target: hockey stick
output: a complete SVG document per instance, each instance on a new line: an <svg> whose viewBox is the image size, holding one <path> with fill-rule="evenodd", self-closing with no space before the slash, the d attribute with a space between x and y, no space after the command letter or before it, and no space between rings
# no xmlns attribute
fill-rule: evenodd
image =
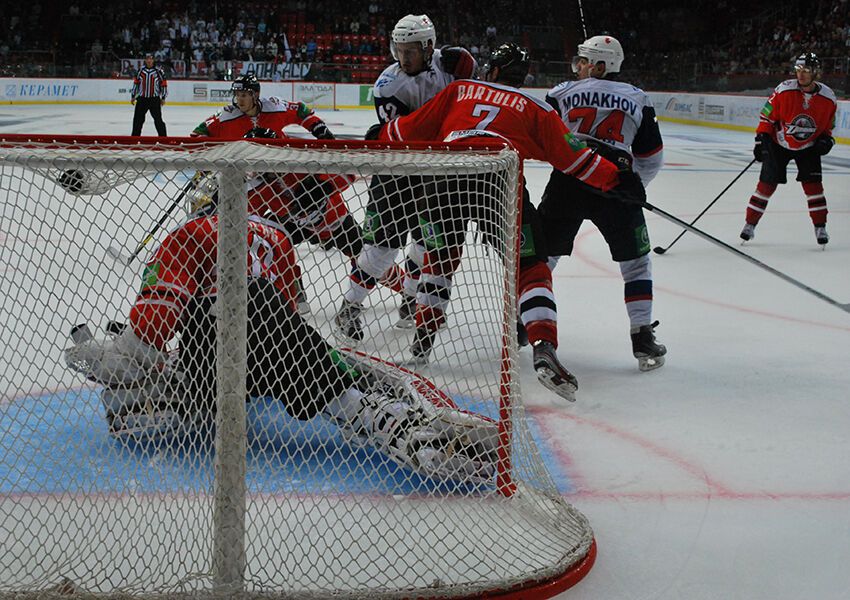
<svg viewBox="0 0 850 600"><path fill-rule="evenodd" d="M745 174L756 161L754 158L711 202L689 223L692 227L730 188L737 180ZM656 246L653 250L656 253L660 255L666 253L688 230L684 229L667 247Z"/></svg>
<svg viewBox="0 0 850 600"><path fill-rule="evenodd" d="M128 267L132 262L141 252L144 248L153 238L168 218L181 203L185 197L186 193L194 186L194 179L190 179L173 202L151 229L143 240L138 245L134 251L128 256L123 255L116 247L110 246L107 250L107 254L114 259L124 263Z"/></svg>
<svg viewBox="0 0 850 600"><path fill-rule="evenodd" d="M584 39L588 39L583 8L581 0L578 0L578 4L579 12L582 28Z"/></svg>
<svg viewBox="0 0 850 600"><path fill-rule="evenodd" d="M762 269L832 305L837 307L846 312L850 312L850 303L842 303L808 286L784 273L733 247L703 231L683 221L671 214L649 203L643 203L642 207L676 224L706 240L744 259Z"/></svg>

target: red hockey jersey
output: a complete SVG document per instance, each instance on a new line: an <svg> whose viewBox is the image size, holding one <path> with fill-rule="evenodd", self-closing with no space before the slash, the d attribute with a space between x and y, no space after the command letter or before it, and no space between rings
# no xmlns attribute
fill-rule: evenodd
<svg viewBox="0 0 850 600"><path fill-rule="evenodd" d="M260 111L256 117L250 117L234 105L224 106L220 112L208 118L194 129L191 135L230 139L240 139L250 130L257 127L270 129L276 132L280 138L287 137L282 130L289 125L299 125L309 131L322 121L313 110L303 103L290 102L274 97L259 99Z"/></svg>
<svg viewBox="0 0 850 600"><path fill-rule="evenodd" d="M757 133L769 133L779 145L790 150L802 150L813 146L817 138L824 134L831 135L835 122L837 102L834 92L826 85L818 83L812 93L802 92L796 79L791 79L780 84L766 102L761 112Z"/></svg>
<svg viewBox="0 0 850 600"><path fill-rule="evenodd" d="M542 160L592 186L607 191L616 186L618 182L616 166L590 150L584 143L574 137L551 106L513 87L470 80L459 80L452 83L422 107L409 115L396 118L383 127L379 139L387 141L436 141L455 142L472 138L500 138L511 144L523 159Z"/></svg>
<svg viewBox="0 0 850 600"><path fill-rule="evenodd" d="M141 289L131 310L129 319L134 332L147 343L162 350L182 325L187 305L192 298L214 297L217 292L217 214L191 219L169 234L155 252L145 267ZM295 253L286 234L269 222L252 215L248 222L248 253L247 272L249 276L263 278L274 284L290 302L295 310L297 266Z"/></svg>

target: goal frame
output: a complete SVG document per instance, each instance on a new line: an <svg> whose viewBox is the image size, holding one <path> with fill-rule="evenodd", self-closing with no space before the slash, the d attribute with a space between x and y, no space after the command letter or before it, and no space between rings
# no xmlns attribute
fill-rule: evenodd
<svg viewBox="0 0 850 600"><path fill-rule="evenodd" d="M219 244L218 248L219 296L223 306L231 308L222 311L217 322L218 332L237 331L237 335L218 335L217 379L219 394L216 418L215 496L213 526L213 569L217 591L241 592L245 570L246 432L245 398L246 394L247 350L234 340L245 339L248 319L246 303L239 301L247 296L247 282L244 276L247 242L247 195L242 185L245 165L224 169L214 161L192 160L191 168L219 171ZM517 218L511 238L514 246L513 293L504 293L501 362L499 389L499 440L496 488L506 498L518 492L511 475L511 406L514 383L511 378L512 317L516 317L516 306L511 305L518 282L523 183L522 162L507 143L474 142L461 145L423 142L404 143L340 140L252 139L251 144L309 149L346 150L360 148L375 150L513 152L516 162L516 179L514 187ZM212 145L234 143L240 139L221 140L193 137L160 138L156 137L2 134L0 138L0 161L4 147L32 144L34 148L48 148L53 144L62 149L104 149L143 147L147 150L183 148L199 144ZM597 547L594 538L586 555L561 575L517 588L487 593L487 597L507 599L548 598L573 586L589 572L595 562ZM62 169L62 159L51 158L40 166ZM30 157L25 166L39 166L39 158ZM158 163L154 158L150 164L155 171Z"/></svg>

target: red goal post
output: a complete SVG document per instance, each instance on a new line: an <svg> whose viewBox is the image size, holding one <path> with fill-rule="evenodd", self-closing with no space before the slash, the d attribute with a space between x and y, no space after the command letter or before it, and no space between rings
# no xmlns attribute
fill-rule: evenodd
<svg viewBox="0 0 850 600"><path fill-rule="evenodd" d="M588 521L558 494L527 423L519 384L518 350L514 336L522 168L516 152L501 144L456 145L294 140L211 141L195 138L5 135L0 137L0 289L0 313L16 316L3 326L3 339L19 352L4 354L0 369L0 428L17 433L0 468L0 519L13 533L0 543L0 593L50 594L62 585L93 593L226 595L236 591L304 597L464 597L545 598L576 584L591 568L597 550ZM430 365L420 368L395 367L405 357L410 339L388 327L399 298L389 290L377 290L368 301L366 337L348 357L361 367L357 354L376 358L398 380L439 390L454 406L498 422L499 442L494 478L488 482L431 481L339 443L331 423L304 432L300 423L287 424L287 436L271 429L268 415L255 416L246 402L246 340L247 182L259 174L347 175L353 182L341 195L356 221L364 221L373 177L453 179L487 176L491 180L485 200L494 223L470 225L445 327L440 333ZM59 357L71 325L125 320L138 288L133 278L143 263L121 264L108 249L130 249L152 236L139 258L143 260L186 215L177 210L150 236L153 224L190 189L195 172L215 173L218 217L218 390L215 435L206 449L195 431L156 446L156 469L147 463L150 449L115 441L102 424L102 390L65 369ZM302 244L295 249L315 311L305 319L327 339L334 340L333 314L348 276L348 258L321 246ZM79 448L63 444L62 429L83 421ZM82 473L70 451L75 450L109 475ZM122 470L145 472L143 485L124 478ZM81 557L74 531L92 544ZM122 541L134 554L103 543L105 538ZM181 545L182 570L174 565L174 544ZM276 446L255 447L271 436ZM56 481L72 481L65 491Z"/></svg>

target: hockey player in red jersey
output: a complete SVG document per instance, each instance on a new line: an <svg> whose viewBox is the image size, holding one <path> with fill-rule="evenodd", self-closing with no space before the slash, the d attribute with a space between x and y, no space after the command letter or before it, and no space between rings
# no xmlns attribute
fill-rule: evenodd
<svg viewBox="0 0 850 600"><path fill-rule="evenodd" d="M800 54L794 64L796 78L784 81L776 88L763 107L756 132L754 156L762 165L758 186L749 201L746 213L746 223L740 235L745 242L754 238L754 229L765 212L769 200L778 185L787 182L787 165L791 160L795 160L798 170L797 181L801 182L807 201L809 214L813 224L817 243L824 246L830 241L826 229L828 211L822 183L821 157L829 153L835 142L832 135L837 107L836 95L829 87L817 81L821 62L813 52Z"/></svg>
<svg viewBox="0 0 850 600"><path fill-rule="evenodd" d="M347 208L341 193L353 182L352 178L344 176L289 174L280 178L276 186L284 188L278 195L278 199L291 198L291 203L278 202L275 218L281 221L287 229L294 244L306 241L324 246L337 248L350 258L358 255L362 248L362 232ZM196 136L236 139L248 136L286 138L284 127L291 125L298 125L309 131L318 139L335 139L326 124L308 107L302 103L286 102L274 97L264 98L260 96L260 83L252 72L232 82L233 102L197 126L191 135ZM398 291L400 287L401 271L397 268L390 272L384 282ZM302 313L310 312L303 287L299 293L299 306ZM306 195L297 192L307 191Z"/></svg>
<svg viewBox="0 0 850 600"><path fill-rule="evenodd" d="M546 99L556 110L566 125L580 138L612 161L633 164L643 183L648 185L663 165L663 143L651 101L645 92L625 82L615 81L625 55L620 42L610 35L592 36L581 44L572 65L577 80L563 82L548 92ZM543 223L550 254L550 267L554 267L560 257L572 253L575 238L584 220L593 222L605 238L613 260L618 263L624 283L624 299L629 319L632 350L642 372L663 366L667 347L656 342L652 317L653 300L649 237L642 206L619 202L600 202L596 191L577 184L576 180L555 169L552 173L538 209Z"/></svg>
<svg viewBox="0 0 850 600"><path fill-rule="evenodd" d="M528 71L528 52L512 44L505 44L494 51L484 74L485 82L466 80L453 82L422 108L408 116L392 120L378 131L373 126L372 135L386 141L431 140L462 144L472 139L503 140L511 144L523 160L530 158L546 161L591 187L608 192L619 186L616 194L637 202L644 200L642 185L634 172L618 172L618 167L591 150L573 135L550 106L518 90ZM470 198L474 198L474 190L455 190L456 194L437 194L422 217L427 254L417 295L416 334L411 350L415 359L427 360L437 331L443 323L451 289L451 279L460 262L466 220L470 217ZM534 346L534 367L542 384L571 401L577 388L576 379L561 365L556 356L557 338L556 310L544 236L534 207L524 190L522 211L523 245L520 250L520 307L521 319ZM438 228L427 227L428 222L441 224ZM433 231L440 231L435 240Z"/></svg>
<svg viewBox="0 0 850 600"><path fill-rule="evenodd" d="M235 80L232 85L233 100L231 105L223 107L221 111L210 117L196 127L190 135L231 139L240 139L251 129L260 128L273 130L280 138L286 137L284 127L291 125L298 125L310 132L316 139L335 139L326 124L304 103L284 101L276 97L264 98L260 96L260 83L254 74L249 72Z"/></svg>
<svg viewBox="0 0 850 600"><path fill-rule="evenodd" d="M398 464L428 477L476 482L491 482L497 459L498 427L493 421L456 408L445 396L431 397L417 391L417 383L361 357L336 351L295 311L295 254L285 232L274 222L263 218L268 203L261 195L249 195L246 273L248 277L247 308L247 389L250 397L272 397L281 402L292 417L305 420L321 414L335 422L352 441L362 440ZM103 386L101 397L110 431L116 437L138 441L161 440L190 433L208 422L216 407L216 316L218 219L215 198L198 190L191 191L195 210L184 224L168 234L146 264L140 290L129 313L128 324L110 339L101 340L75 334L76 344L64 352L67 366ZM166 346L179 335L176 357Z"/></svg>

